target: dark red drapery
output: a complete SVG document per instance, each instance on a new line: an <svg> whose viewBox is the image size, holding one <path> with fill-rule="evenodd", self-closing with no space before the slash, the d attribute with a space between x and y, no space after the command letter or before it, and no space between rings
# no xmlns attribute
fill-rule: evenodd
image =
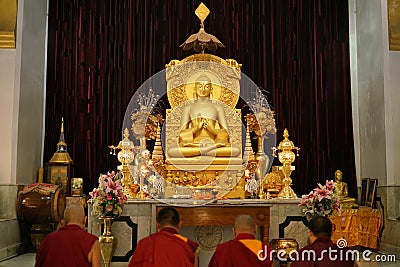
<svg viewBox="0 0 400 267"><path fill-rule="evenodd" d="M292 174L295 192L306 193L319 182L332 178L335 169L341 169L350 189L350 195L356 196L356 185L353 140L349 67L348 12L347 1L327 0L304 1L296 0L249 0L245 1L233 0L217 1L203 0L212 12L206 21L206 31L217 36L227 48L216 51L217 56L234 59L243 64L242 71L258 85L270 92L268 98L276 114L278 141L282 140L283 129L288 128L291 140L302 150L295 162L296 169ZM115 144L121 139L122 121L127 106L135 90L147 79L160 70L172 59L181 59L194 52L184 52L178 47L190 34L199 31L199 21L194 14L195 8L200 4L201 0L181 0L125 1L65 0L61 1L50 1L49 28L45 150L44 161L48 162L55 150L62 116L64 116L68 150L75 163L75 175L86 178L85 191L89 191L96 184L99 173L116 169L117 162L114 156L109 155L108 145Z"/></svg>

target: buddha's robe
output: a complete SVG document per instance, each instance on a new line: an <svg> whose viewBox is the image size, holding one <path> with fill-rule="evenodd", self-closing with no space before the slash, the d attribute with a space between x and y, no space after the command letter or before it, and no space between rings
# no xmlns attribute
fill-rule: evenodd
<svg viewBox="0 0 400 267"><path fill-rule="evenodd" d="M223 243L217 246L216 250L211 259L208 267L241 267L245 266L258 267L267 267L272 266L271 250L270 246L266 245L260 241L255 239L254 235L242 233L237 235L234 239Z"/></svg>
<svg viewBox="0 0 400 267"><path fill-rule="evenodd" d="M198 248L198 244L178 234L178 233L174 228L168 227L163 227L160 231L140 240L135 251L133 256L130 261L129 266L130 267L185 267L194 266L195 260L197 256L196 252Z"/></svg>
<svg viewBox="0 0 400 267"><path fill-rule="evenodd" d="M40 247L36 255L36 260L35 267L66 267L77 266L81 267L92 266L88 259L88 255L95 241L98 240L98 237L87 232L77 225L70 224L61 228L57 231L49 234L42 242Z"/></svg>
<svg viewBox="0 0 400 267"><path fill-rule="evenodd" d="M292 254L293 257L298 257L298 260L291 263L290 267L354 267L354 260L351 258L353 254L347 253L348 249L347 248L339 249L337 245L331 241L329 237L318 237L313 243L304 247L298 251L297 255Z"/></svg>

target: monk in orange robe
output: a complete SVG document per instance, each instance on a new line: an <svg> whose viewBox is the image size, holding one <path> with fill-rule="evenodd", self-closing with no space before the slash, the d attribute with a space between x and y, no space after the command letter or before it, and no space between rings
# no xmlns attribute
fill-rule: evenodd
<svg viewBox="0 0 400 267"><path fill-rule="evenodd" d="M185 237L179 235L179 231L181 224L178 211L171 207L161 209L157 216L157 233L151 235L139 241L136 249L129 263L129 267L198 267L198 258L197 254L198 250L198 244Z"/></svg>
<svg viewBox="0 0 400 267"><path fill-rule="evenodd" d="M350 249L343 247L338 247L338 245L332 242L330 238L332 233L332 224L330 220L323 216L317 216L312 219L309 224L309 242L310 244L297 251L297 254L291 253L291 256L294 260L289 267L356 267L358 266L353 257L352 251L346 252Z"/></svg>
<svg viewBox="0 0 400 267"><path fill-rule="evenodd" d="M241 267L245 266L258 267L268 267L272 266L272 258L271 247L255 239L257 228L252 217L248 215L239 215L235 221L235 226L233 229L235 235L235 239L223 243L217 246L216 250L212 257L208 266L211 267Z"/></svg>
<svg viewBox="0 0 400 267"><path fill-rule="evenodd" d="M84 230L84 226L86 222L86 217L83 208L80 206L75 205L66 207L64 214L63 225L58 231L51 233L43 240L37 253L35 267L70 267L74 266L85 267L101 267L100 258L100 247L98 237L89 233Z"/></svg>

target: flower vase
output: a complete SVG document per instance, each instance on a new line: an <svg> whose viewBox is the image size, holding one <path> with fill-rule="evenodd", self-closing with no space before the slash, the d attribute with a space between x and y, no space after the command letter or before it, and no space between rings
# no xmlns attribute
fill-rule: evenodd
<svg viewBox="0 0 400 267"><path fill-rule="evenodd" d="M99 238L100 248L105 267L109 267L110 265L111 260L115 250L116 240L116 238L112 235L111 231L112 217L103 217L104 226L103 233Z"/></svg>
<svg viewBox="0 0 400 267"><path fill-rule="evenodd" d="M269 163L269 159L267 155L265 154L264 149L264 137L260 136L258 136L258 150L256 154L256 160L258 163L258 164L256 172L257 178L261 181L263 181L266 174Z"/></svg>
<svg viewBox="0 0 400 267"><path fill-rule="evenodd" d="M315 218L314 217L312 214L308 213L307 213L306 212L305 217L308 223L309 222L313 219L311 218Z"/></svg>

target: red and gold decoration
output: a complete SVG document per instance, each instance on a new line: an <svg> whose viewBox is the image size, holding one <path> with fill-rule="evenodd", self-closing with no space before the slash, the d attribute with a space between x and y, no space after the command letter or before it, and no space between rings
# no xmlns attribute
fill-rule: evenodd
<svg viewBox="0 0 400 267"><path fill-rule="evenodd" d="M24 251L34 251L39 248L41 241L45 238L47 234L55 230L60 222L63 218L64 212L66 205L66 196L63 188L58 185L42 183L37 183L25 186L19 190L17 204L17 215L21 225L22 244L21 249Z"/></svg>
<svg viewBox="0 0 400 267"><path fill-rule="evenodd" d="M336 211L329 217L334 225L334 230L332 234L332 241L336 243L340 239L344 239L347 243L347 247L359 246L374 249L379 249L380 232L382 223L382 213L378 209L374 209L367 207L360 207L357 209L345 209L341 210L340 216Z"/></svg>

